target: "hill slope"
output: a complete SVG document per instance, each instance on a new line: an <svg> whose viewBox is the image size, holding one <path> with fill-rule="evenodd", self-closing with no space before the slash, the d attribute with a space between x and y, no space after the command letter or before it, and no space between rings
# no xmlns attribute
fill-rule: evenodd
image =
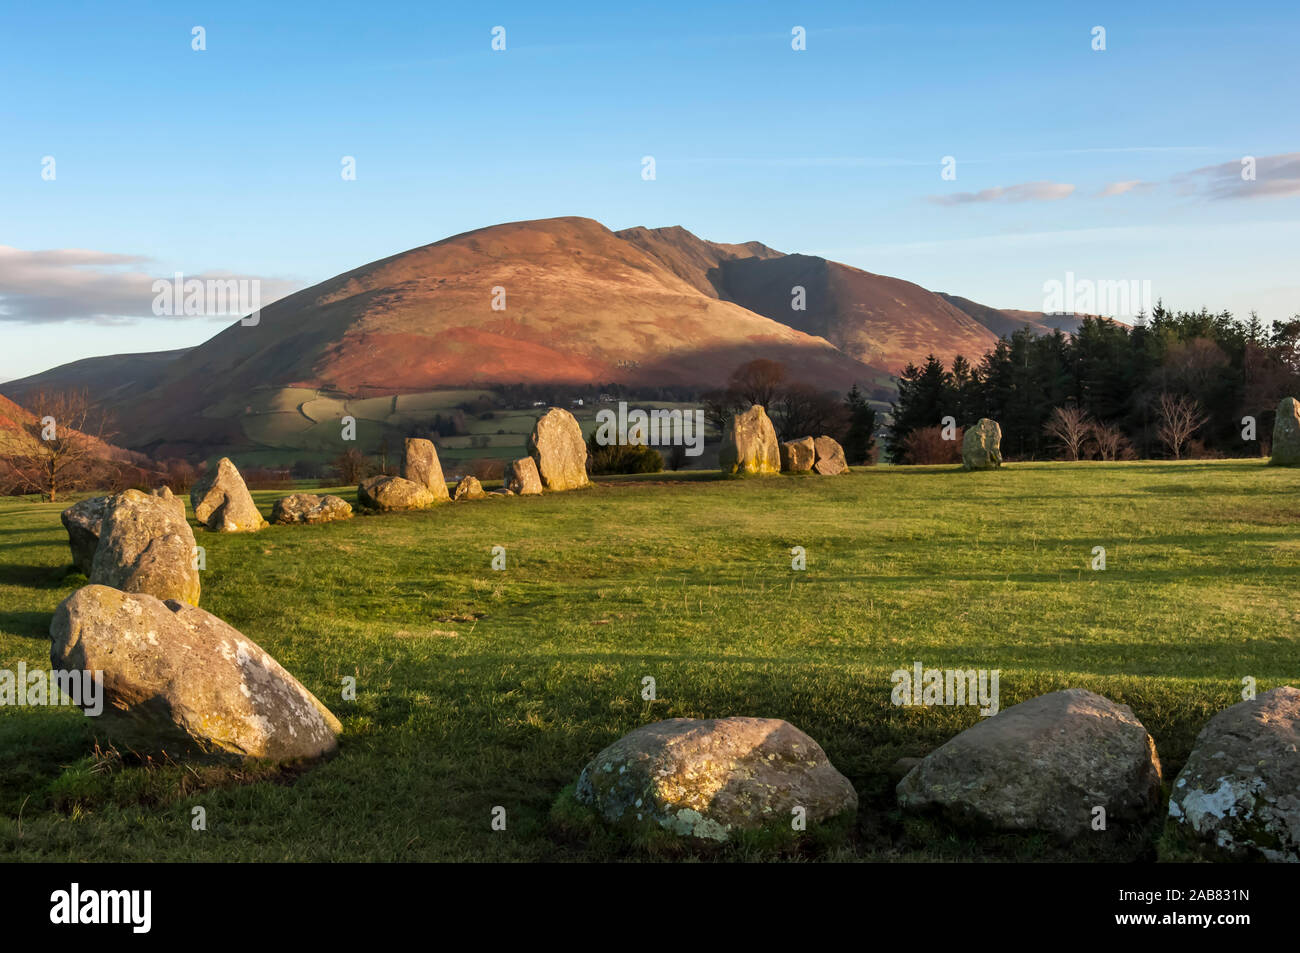
<svg viewBox="0 0 1300 953"><path fill-rule="evenodd" d="M940 297L963 311L998 336L1009 336L1023 327L1027 327L1036 334L1050 334L1057 329L1070 334L1078 329L1082 322L1083 315L1046 313L992 308L959 296L939 292Z"/></svg>
<svg viewBox="0 0 1300 953"><path fill-rule="evenodd" d="M257 326L231 325L203 345L177 355L145 386L135 386L115 397L115 421L131 447L237 445L245 439L239 417L251 411L249 395L266 388L305 388L363 397L498 383L530 383L719 386L734 367L757 356L783 361L795 377L842 389L884 378L882 369L866 367L823 340L702 292L651 255L589 218L560 218L495 226L466 233L363 266L264 307ZM41 383L40 376L4 386L7 393L17 393ZM493 309L495 289L503 289L504 310Z"/></svg>
<svg viewBox="0 0 1300 953"><path fill-rule="evenodd" d="M617 232L620 237L644 249L695 287L804 332L820 336L855 359L897 373L910 361L918 361L931 352L948 361L959 352L975 360L991 349L998 335L940 296L908 281L874 274L820 257L777 252L758 242L728 246L706 241L681 228L646 229L638 227ZM792 308L795 287L804 288L804 311Z"/></svg>
<svg viewBox="0 0 1300 953"><path fill-rule="evenodd" d="M878 396L886 396L892 374L932 352L949 362L959 352L975 362L1004 334L1027 323L1040 334L1073 317L1002 311L815 256L782 253L758 242L730 244L705 241L683 228L630 228L616 233L590 219L569 217L504 224L471 231L365 265L265 306L255 327L234 323L197 348L81 360L0 387L19 401L34 390L84 388L106 409L125 446L178 455L241 447L302 447L306 429L331 430L345 400L393 401L377 419L397 411L395 395L519 383L585 387L614 381L634 387L681 386L703 390L720 386L736 365L760 357L784 362L792 377L842 391L856 382ZM802 287L805 309L793 310L792 291Z"/></svg>

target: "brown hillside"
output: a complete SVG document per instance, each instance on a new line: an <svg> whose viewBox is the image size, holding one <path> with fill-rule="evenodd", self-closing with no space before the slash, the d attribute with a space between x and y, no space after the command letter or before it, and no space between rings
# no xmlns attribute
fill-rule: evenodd
<svg viewBox="0 0 1300 953"><path fill-rule="evenodd" d="M355 269L266 306L256 326L236 324L170 362L159 379L141 393L125 395L113 415L130 446L145 447L172 440L195 444L239 444L244 438L230 406L261 386L306 386L354 396L399 394L457 386L515 382L588 384L613 381L629 384L720 386L734 367L757 356L783 361L794 376L842 389L881 376L822 340L700 291L647 253L588 218L560 218L494 226L459 235ZM505 311L491 309L495 287L505 288ZM35 385L39 377L5 387Z"/></svg>
<svg viewBox="0 0 1300 953"><path fill-rule="evenodd" d="M939 296L907 281L875 274L815 256L783 254L757 242L740 245L725 245L704 241L682 228L650 229L640 228L623 230L618 235L655 255L664 265L696 287L799 330L822 337L858 361L898 372L910 361L919 361L932 352L947 361L960 352L975 361L994 345L997 335ZM792 310L793 287L804 287L806 311Z"/></svg>

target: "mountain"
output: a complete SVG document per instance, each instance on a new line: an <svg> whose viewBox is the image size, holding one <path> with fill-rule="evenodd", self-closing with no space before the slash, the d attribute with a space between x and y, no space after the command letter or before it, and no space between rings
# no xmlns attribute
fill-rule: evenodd
<svg viewBox="0 0 1300 953"><path fill-rule="evenodd" d="M27 430L35 421L35 417L11 400L0 394L0 453L8 455L27 455L35 451L36 441Z"/></svg>
<svg viewBox="0 0 1300 953"><path fill-rule="evenodd" d="M1050 334L1056 329L1068 334L1077 331L1082 322L1083 315L1035 312L992 308L959 296L939 292L940 297L961 310L999 337L1009 336L1026 325L1036 334Z"/></svg>
<svg viewBox="0 0 1300 953"><path fill-rule="evenodd" d="M378 441L432 420L432 409L449 411L494 385L530 384L589 389L612 381L635 388L678 386L702 391L719 387L739 364L760 357L783 362L792 378L843 391L856 382L878 399L889 395L893 375L932 352L948 362L959 353L976 362L1000 337L1025 323L1045 334L1061 316L999 310L815 256L782 253L758 242L728 244L707 241L680 227L611 230L590 218L567 217L503 224L464 233L356 268L265 306L256 325L235 323L196 348L85 359L0 386L19 402L36 390L85 389L105 409L109 426L127 447L161 455L194 455L220 448L305 448L337 453L339 419L345 415L375 423L367 438ZM804 308L792 307L796 288L802 289ZM485 435L510 440L503 426ZM450 390L474 390L453 399Z"/></svg>
<svg viewBox="0 0 1300 953"><path fill-rule="evenodd" d="M911 282L879 275L816 256L779 253L757 242L740 245L723 245L702 240L680 227L655 229L631 228L616 234L652 254L669 269L705 293L736 304L801 331L822 337L854 359L898 373L910 361L920 361L931 351L948 363L959 352L975 361L992 348L999 336L959 307ZM804 288L804 310L794 310L795 288Z"/></svg>
<svg viewBox="0 0 1300 953"><path fill-rule="evenodd" d="M0 454L10 459L41 456L40 425L36 415L5 396L0 395ZM138 455L96 437L82 434L82 439L90 443L90 456L122 463L141 464L147 462ZM0 467L0 483L11 475L5 468Z"/></svg>
<svg viewBox="0 0 1300 953"><path fill-rule="evenodd" d="M115 384L113 424L131 447L154 449L165 443L177 450L236 445L247 438L241 417L257 411L259 390L293 388L356 397L378 397L502 383L543 383L585 386L614 381L630 385L718 387L738 364L760 357L784 362L793 377L839 389L888 381L887 369L864 365L823 340L699 290L647 252L592 220L572 217L505 224L465 233L357 268L265 306L256 325L236 323L198 347L175 355L163 365L120 358L136 379ZM4 393L15 394L79 377L74 364L3 386ZM104 363L82 363L81 376L112 377Z"/></svg>

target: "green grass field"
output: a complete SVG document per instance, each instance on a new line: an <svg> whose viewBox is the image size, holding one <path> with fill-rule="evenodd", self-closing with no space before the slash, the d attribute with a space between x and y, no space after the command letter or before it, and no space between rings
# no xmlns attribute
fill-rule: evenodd
<svg viewBox="0 0 1300 953"><path fill-rule="evenodd" d="M748 842L697 854L707 859L1136 860L1179 857L1159 818L1146 828L1110 831L1067 848L1035 836L980 836L898 814L890 768L899 757L923 755L978 719L974 708L905 709L890 705L891 671L912 666L1001 669L1001 707L1059 688L1081 685L1130 705L1155 738L1169 784L1209 716L1240 699L1242 677L1255 677L1260 691L1300 680L1300 608L1293 597L1300 568L1300 472L1234 462L1018 465L993 473L881 466L844 476L717 480L698 473L612 480L575 493L481 501L313 527L275 527L248 537L197 533L208 554L202 605L259 642L339 715L346 728L337 757L304 771L144 766L95 752L93 722L72 709L0 709L0 857L31 860L501 860L662 859L696 853L675 845L631 845L555 810L556 798L598 750L639 724L670 717L763 716L785 718L817 739L861 795L857 825L844 840L760 848ZM54 607L86 580L72 570L58 504L0 501L0 667L48 665L48 623ZM507 570L490 570L492 546L506 546ZM807 571L791 571L793 546L806 547ZM344 676L357 678L357 700L339 698ZM194 806L206 808L208 830L190 830ZM1106 547L1106 571L1089 569L1094 546ZM490 811L505 806L507 830L492 831ZM657 701L640 698L645 675L656 679ZM278 493L258 493L264 513Z"/></svg>

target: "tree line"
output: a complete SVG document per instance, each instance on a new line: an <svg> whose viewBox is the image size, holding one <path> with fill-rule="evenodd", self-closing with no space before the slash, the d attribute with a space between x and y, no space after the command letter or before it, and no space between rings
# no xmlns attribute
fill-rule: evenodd
<svg viewBox="0 0 1300 953"><path fill-rule="evenodd" d="M1085 317L1076 332L1036 335L1026 327L1003 339L975 365L959 354L948 368L932 354L920 367L910 363L900 377L887 439L887 451L896 462L943 462L933 456L956 456L960 447L950 431L989 417L1001 424L1003 456L1012 459L1256 456L1267 453L1276 403L1283 397L1300 393L1300 316L1266 327L1253 312L1245 322L1226 312L1171 312L1159 301L1149 317L1141 314L1133 327L1103 318Z"/></svg>

